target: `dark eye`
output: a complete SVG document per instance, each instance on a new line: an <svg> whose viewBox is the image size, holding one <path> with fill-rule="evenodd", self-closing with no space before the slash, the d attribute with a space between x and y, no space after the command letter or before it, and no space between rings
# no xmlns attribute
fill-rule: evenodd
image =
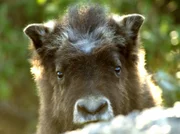
<svg viewBox="0 0 180 134"><path fill-rule="evenodd" d="M57 76L60 80L63 76L63 73L59 71L57 71Z"/></svg>
<svg viewBox="0 0 180 134"><path fill-rule="evenodd" d="M119 66L118 65L115 69L116 74L119 75L120 75L121 71L121 67Z"/></svg>

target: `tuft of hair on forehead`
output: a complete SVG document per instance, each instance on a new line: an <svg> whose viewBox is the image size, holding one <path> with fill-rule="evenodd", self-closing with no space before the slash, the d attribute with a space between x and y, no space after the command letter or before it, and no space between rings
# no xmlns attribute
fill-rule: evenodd
<svg viewBox="0 0 180 134"><path fill-rule="evenodd" d="M62 33L63 40L66 41L70 42L74 47L86 53L88 53L92 52L93 48L95 48L103 44L112 42L114 35L113 30L109 28L108 22L109 20L108 16L107 9L99 5L91 4L89 5L76 5L69 7L67 14L65 16L65 20L63 20L64 24L64 29Z"/></svg>

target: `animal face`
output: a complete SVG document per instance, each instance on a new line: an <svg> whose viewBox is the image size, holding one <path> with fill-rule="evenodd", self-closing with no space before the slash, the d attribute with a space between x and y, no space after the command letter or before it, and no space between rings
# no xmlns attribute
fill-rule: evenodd
<svg viewBox="0 0 180 134"><path fill-rule="evenodd" d="M144 19L144 17L138 14L134 14L122 16L114 15L108 16L104 9L98 6L88 6L83 8L76 7L72 7L62 20L54 20L44 24L32 24L27 26L24 31L29 38L31 38L33 55L31 60L32 66L32 73L34 74L35 80L39 89L39 93L41 105L40 112L40 125L39 132L44 131L41 124L50 124L46 127L52 126L57 132L73 129L84 124L91 122L95 122L110 119L116 115L121 114L126 114L135 109L143 109L143 103L148 101L140 102L145 91L147 94L147 100L151 100L149 89L144 89L145 85L144 76L141 75L139 69L140 62L144 63L144 59L140 60L139 56L140 52L138 41L138 33ZM144 65L141 63L141 71L145 72ZM152 100L147 107L154 104ZM44 119L47 123L42 123Z"/></svg>

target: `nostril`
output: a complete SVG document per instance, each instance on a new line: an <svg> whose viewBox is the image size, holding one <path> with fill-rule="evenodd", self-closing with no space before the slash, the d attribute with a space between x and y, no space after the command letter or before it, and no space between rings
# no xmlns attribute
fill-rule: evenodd
<svg viewBox="0 0 180 134"><path fill-rule="evenodd" d="M107 103L105 100L104 102L102 102L100 106L99 106L95 112L98 113L99 113L105 109L106 109L108 104Z"/></svg>
<svg viewBox="0 0 180 134"><path fill-rule="evenodd" d="M78 111L86 113L90 113L89 112L85 105L81 104L78 104L77 109L78 107Z"/></svg>
<svg viewBox="0 0 180 134"><path fill-rule="evenodd" d="M107 101L103 100L100 100L100 101L92 103L89 102L89 103L85 101L86 102L83 101L78 103L77 106L77 110L81 113L85 114L89 114L93 115L98 114L106 110L108 106Z"/></svg>

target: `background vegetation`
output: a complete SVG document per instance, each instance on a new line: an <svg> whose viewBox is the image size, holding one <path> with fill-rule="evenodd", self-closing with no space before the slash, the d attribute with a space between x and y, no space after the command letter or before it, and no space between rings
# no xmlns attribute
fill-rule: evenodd
<svg viewBox="0 0 180 134"><path fill-rule="evenodd" d="M8 0L1 0L0 3L0 134L29 134L35 132L35 127L37 116L38 100L35 85L29 71L30 66L27 59L29 58L28 47L28 39L24 35L22 31L25 26L30 23L39 23L47 20L56 18L64 13L67 7L73 3L82 2L82 0ZM148 71L152 73L155 80L161 88L163 92L164 104L166 106L172 106L174 102L180 100L180 14L180 0L99 0L98 3L107 6L112 12L120 14L137 13L145 15L146 19L141 34L143 43L147 53L146 58ZM90 0L93 2L97 2L97 0ZM83 0L84 3L88 1Z"/></svg>

